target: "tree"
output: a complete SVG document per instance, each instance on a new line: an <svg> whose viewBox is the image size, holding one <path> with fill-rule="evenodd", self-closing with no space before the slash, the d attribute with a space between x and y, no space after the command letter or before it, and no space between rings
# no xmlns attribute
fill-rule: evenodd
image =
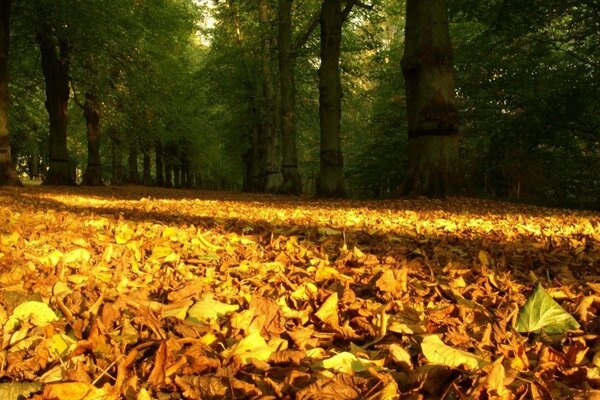
<svg viewBox="0 0 600 400"><path fill-rule="evenodd" d="M263 146L264 174L265 172L264 185L265 192L277 192L281 184L281 167L279 150L278 129L275 125L276 120L275 115L275 98L271 68L271 37L269 15L269 6L267 0L260 0L258 3L258 17L260 33L261 51L262 87L262 126L264 142Z"/></svg>
<svg viewBox="0 0 600 400"><path fill-rule="evenodd" d="M21 183L16 173L12 160L9 136L8 115L9 102L8 83L8 64L9 48L11 0L0 0L0 185L20 185Z"/></svg>
<svg viewBox="0 0 600 400"><path fill-rule="evenodd" d="M321 35L321 65L319 69L319 109L321 138L320 149L320 171L317 183L317 195L321 197L343 197L345 193L343 174L343 157L341 149L340 135L341 127L341 99L342 91L339 66L342 31L342 19L341 0L323 0L320 17Z"/></svg>
<svg viewBox="0 0 600 400"><path fill-rule="evenodd" d="M444 197L450 193L456 181L459 154L458 149L459 130L458 113L455 104L453 65L453 52L449 33L447 0L407 0L406 9L405 46L402 62L402 71L405 80L408 128L408 172L400 191L402 194Z"/></svg>
<svg viewBox="0 0 600 400"><path fill-rule="evenodd" d="M346 192L343 169L343 156L341 146L341 111L342 89L340 74L340 58L342 35L342 25L349 15L355 5L365 8L373 7L356 0L348 0L343 9L341 0L323 0L320 15L321 43L319 77L319 108L320 130L320 169L317 181L317 195L321 197L344 197Z"/></svg>
<svg viewBox="0 0 600 400"><path fill-rule="evenodd" d="M88 156L87 167L84 174L82 184L90 186L103 186L102 175L102 167L100 153L100 122L99 107L97 101L93 95L87 92L85 102L83 105L84 116L86 121L88 150Z"/></svg>
<svg viewBox="0 0 600 400"><path fill-rule="evenodd" d="M49 118L49 163L47 173L43 184L66 185L74 185L75 181L69 165L69 157L67 144L68 107L70 92L69 82L70 60L70 52L69 45L65 37L57 33L57 29L48 22L42 24L37 35L37 39L41 55L42 69L45 80L46 98L46 107Z"/></svg>

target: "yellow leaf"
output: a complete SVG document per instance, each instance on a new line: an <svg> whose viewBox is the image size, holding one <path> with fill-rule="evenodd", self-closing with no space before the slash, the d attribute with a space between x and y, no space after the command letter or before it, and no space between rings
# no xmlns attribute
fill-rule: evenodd
<svg viewBox="0 0 600 400"><path fill-rule="evenodd" d="M50 338L50 342L48 348L51 354L58 357L61 357L67 353L67 352L76 342L74 339L64 334L55 334Z"/></svg>
<svg viewBox="0 0 600 400"><path fill-rule="evenodd" d="M3 328L5 332L12 332L17 326L21 322L28 320L35 326L44 326L54 321L58 321L58 318L54 312L47 304L36 301L31 301L22 304L16 307Z"/></svg>
<svg viewBox="0 0 600 400"><path fill-rule="evenodd" d="M503 358L499 358L494 364L488 376L487 380L487 384L490 390L495 391L495 394L499 396L503 396L507 390L505 387L505 370L501 362Z"/></svg>
<svg viewBox="0 0 600 400"><path fill-rule="evenodd" d="M488 252L483 250L480 250L478 256L478 258L482 265L486 267L490 266L490 256Z"/></svg>
<svg viewBox="0 0 600 400"><path fill-rule="evenodd" d="M44 397L60 400L109 400L116 399L116 397L103 388L97 388L89 383L79 382L70 382L66 383L62 383L50 384L45 387L44 392Z"/></svg>
<svg viewBox="0 0 600 400"><path fill-rule="evenodd" d="M216 342L218 339L216 335L210 332L201 337L200 340L200 342L208 346L209 346Z"/></svg>
<svg viewBox="0 0 600 400"><path fill-rule="evenodd" d="M358 357L350 352L342 352L330 358L314 363L313 367L326 369L344 373L351 374L354 372L362 372L367 370L370 368L379 369L383 368L384 360L370 360Z"/></svg>
<svg viewBox="0 0 600 400"><path fill-rule="evenodd" d="M299 301L306 301L313 297L318 291L317 287L313 282L309 282L301 285L294 291L290 295L292 299Z"/></svg>
<svg viewBox="0 0 600 400"><path fill-rule="evenodd" d="M213 320L217 320L228 313L236 311L239 309L239 305L230 305L213 299L212 295L208 295L201 300L195 303L188 311L188 319L193 321L202 322L209 322Z"/></svg>
<svg viewBox="0 0 600 400"><path fill-rule="evenodd" d="M456 349L445 344L442 341L437 335L429 335L424 338L421 345L423 353L430 363L446 365L452 368L457 368L464 365L469 369L480 369L490 363L482 358L468 352Z"/></svg>
<svg viewBox="0 0 600 400"><path fill-rule="evenodd" d="M122 225L118 225L115 229L115 239L116 243L121 245L126 243L133 238L134 234L134 232L132 228L131 228L126 224L120 224Z"/></svg>
<svg viewBox="0 0 600 400"><path fill-rule="evenodd" d="M20 237L19 233L18 232L14 232L8 235L0 235L0 244L4 245L5 246L13 246L17 244Z"/></svg>
<svg viewBox="0 0 600 400"><path fill-rule="evenodd" d="M338 304L338 296L335 291L333 294L329 296L319 309L315 314L321 321L333 327L339 327Z"/></svg>
<svg viewBox="0 0 600 400"><path fill-rule="evenodd" d="M401 346L395 343L392 343L389 348L390 354L392 358L396 363L403 364L410 367L412 365L411 358L410 354Z"/></svg>
<svg viewBox="0 0 600 400"><path fill-rule="evenodd" d="M234 356L238 356L245 365L253 359L256 359L260 361L267 361L272 353L273 352L258 331L254 330L248 334L249 335L228 349L224 350L222 354L225 359Z"/></svg>

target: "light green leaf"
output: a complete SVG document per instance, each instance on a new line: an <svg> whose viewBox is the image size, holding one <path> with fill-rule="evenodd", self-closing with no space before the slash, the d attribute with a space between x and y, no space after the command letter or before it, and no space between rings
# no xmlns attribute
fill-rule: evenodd
<svg viewBox="0 0 600 400"><path fill-rule="evenodd" d="M326 369L344 373L360 372L365 371L370 368L382 369L384 360L370 360L361 358L349 352L342 352L330 358L314 363L313 367Z"/></svg>
<svg viewBox="0 0 600 400"><path fill-rule="evenodd" d="M489 364L486 360L471 353L453 348L443 343L441 339L436 335L430 335L425 337L421 345L423 353L429 362L432 363L445 365L453 368L457 368L464 365L470 369L479 369Z"/></svg>
<svg viewBox="0 0 600 400"><path fill-rule="evenodd" d="M19 305L14 309L12 314L5 324L4 328L5 332L12 332L19 324L21 322L28 320L35 326L44 326L51 322L58 320L58 318L52 309L45 303L36 301L31 301Z"/></svg>
<svg viewBox="0 0 600 400"><path fill-rule="evenodd" d="M227 313L237 311L240 307L237 305L230 305L213 299L212 295L208 295L203 299L195 303L188 311L188 320L196 322L209 322L213 320L217 320L221 317L226 315Z"/></svg>
<svg viewBox="0 0 600 400"><path fill-rule="evenodd" d="M573 329L576 329L580 327L579 323L568 313L553 299L552 299L539 283L524 306L519 312L515 326L515 328L518 332L527 333L531 332L538 333L542 330L549 335L559 335Z"/></svg>
<svg viewBox="0 0 600 400"><path fill-rule="evenodd" d="M7 400L16 400L24 398L29 398L31 394L37 392L41 390L41 384L37 382L7 382L3 383L0 383L0 398Z"/></svg>

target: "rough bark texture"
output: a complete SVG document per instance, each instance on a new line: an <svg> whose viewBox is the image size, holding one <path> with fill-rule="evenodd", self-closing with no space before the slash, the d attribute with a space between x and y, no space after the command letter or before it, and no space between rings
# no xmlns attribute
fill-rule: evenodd
<svg viewBox="0 0 600 400"><path fill-rule="evenodd" d="M454 102L453 54L448 25L448 0L408 0L405 34L405 48L402 60L402 71L405 79L409 143L409 162L407 176L400 190L403 195L425 195L433 197L445 197L455 189L458 173L458 134L459 130L458 115Z"/></svg>
<svg viewBox="0 0 600 400"><path fill-rule="evenodd" d="M45 104L49 117L49 163L44 184L57 185L74 185L75 181L70 169L67 145L67 134L69 90L69 69L70 65L68 45L64 40L54 37L51 28L47 27L37 35L37 39L41 54L42 70L45 80L46 100Z"/></svg>
<svg viewBox="0 0 600 400"><path fill-rule="evenodd" d="M345 197L345 188L343 172L343 158L341 150L341 100L342 92L339 67L343 17L341 7L341 0L323 0L320 19L321 33L321 65L319 69L319 109L321 138L320 171L317 181L317 197Z"/></svg>
<svg viewBox="0 0 600 400"><path fill-rule="evenodd" d="M271 57L269 9L268 0L259 0L258 7L258 13L260 29L261 47L262 89L263 96L262 113L262 124L264 139L263 155L265 178L265 186L264 188L266 192L277 192L282 181L279 148L279 141L277 135L277 130L275 124L275 99L271 69Z"/></svg>
<svg viewBox="0 0 600 400"><path fill-rule="evenodd" d="M93 95L87 92L83 110L84 108L84 116L86 121L88 150L88 158L86 170L84 174L82 184L89 186L100 186L104 185L102 178L102 169L100 153L100 116L98 110L98 105L96 100Z"/></svg>
<svg viewBox="0 0 600 400"><path fill-rule="evenodd" d="M9 33L11 0L0 0L0 185L21 185L12 161L9 136L8 117L9 100L8 87L8 64L9 42Z"/></svg>
<svg viewBox="0 0 600 400"><path fill-rule="evenodd" d="M280 0L278 13L279 23L278 41L279 53L279 68L280 90L281 103L280 108L280 117L282 144L282 168L283 180L280 188L280 192L286 194L293 194L297 195L302 193L302 187L301 178L298 169L297 147L296 143L295 106L295 77L294 73L295 57L293 53L292 40L291 12L293 0Z"/></svg>

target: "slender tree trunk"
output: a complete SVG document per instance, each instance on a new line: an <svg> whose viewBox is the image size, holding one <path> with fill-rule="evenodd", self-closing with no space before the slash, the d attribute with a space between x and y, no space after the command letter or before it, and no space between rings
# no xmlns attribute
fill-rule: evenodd
<svg viewBox="0 0 600 400"><path fill-rule="evenodd" d="M152 185L151 168L151 156L148 148L145 148L143 152L143 176L142 181L143 185L148 186Z"/></svg>
<svg viewBox="0 0 600 400"><path fill-rule="evenodd" d="M11 0L0 0L0 185L21 185L12 161L8 122L9 95L8 90L8 67L9 45L9 32L11 4Z"/></svg>
<svg viewBox="0 0 600 400"><path fill-rule="evenodd" d="M341 150L341 100L342 92L339 67L343 17L342 19L341 0L323 0L320 19L321 31L321 65L319 69L319 107L321 143L320 148L320 171L317 182L317 197L345 197L345 189L343 173L343 158Z"/></svg>
<svg viewBox="0 0 600 400"><path fill-rule="evenodd" d="M53 37L50 28L46 29L38 34L37 38L41 53L42 69L45 81L46 97L46 107L49 117L50 132L49 137L49 167L43 184L58 185L75 185L70 169L67 142L68 105L69 97L69 70L70 64L68 44L64 41Z"/></svg>
<svg viewBox="0 0 600 400"><path fill-rule="evenodd" d="M156 175L156 182L155 182L157 186L164 186L165 181L164 174L164 166L163 153L162 144L157 139L155 146L155 153Z"/></svg>
<svg viewBox="0 0 600 400"><path fill-rule="evenodd" d="M139 184L138 158L137 143L133 142L129 144L128 162L128 182L132 184Z"/></svg>
<svg viewBox="0 0 600 400"><path fill-rule="evenodd" d="M280 115L283 160L282 161L282 169L283 179L280 191L286 194L293 194L297 195L302 193L302 187L301 178L298 169L297 147L296 143L295 106L295 95L296 95L294 74L295 56L292 52L292 38L291 11L294 0L280 0L278 13L279 23L278 43L279 51L279 70L281 103L280 110Z"/></svg>
<svg viewBox="0 0 600 400"><path fill-rule="evenodd" d="M269 9L267 0L259 0L258 5L258 12L260 29L261 49L262 87L263 99L262 110L262 123L264 138L264 156L265 186L264 188L266 192L276 192L281 184L281 176L279 156L277 151L278 145L277 130L275 126L275 99L271 69L271 58Z"/></svg>
<svg viewBox="0 0 600 400"><path fill-rule="evenodd" d="M454 103L453 52L449 33L447 0L407 0L407 6L405 34L405 46L402 62L402 71L405 79L409 144L409 156L407 176L400 190L401 194L412 195L427 195L433 197L446 197L457 185L459 157L458 147L459 137L458 113Z"/></svg>
<svg viewBox="0 0 600 400"><path fill-rule="evenodd" d="M86 171L85 171L82 184L89 186L100 186L104 185L102 179L102 169L100 153L100 116L98 110L98 105L96 99L90 93L86 93L86 100L84 104L84 116L86 121L88 150L88 158Z"/></svg>

